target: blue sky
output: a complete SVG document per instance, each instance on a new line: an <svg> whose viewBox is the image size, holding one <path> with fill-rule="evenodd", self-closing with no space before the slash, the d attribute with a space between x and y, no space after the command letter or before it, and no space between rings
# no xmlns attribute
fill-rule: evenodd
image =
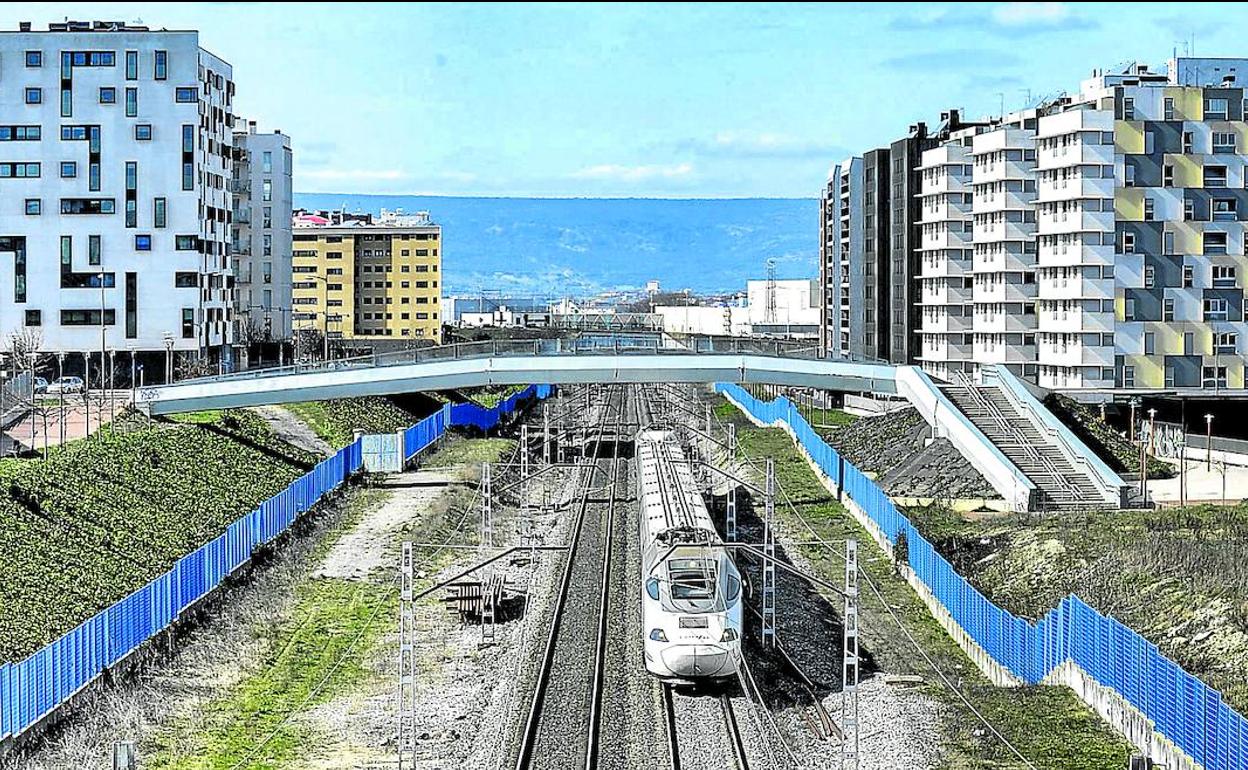
<svg viewBox="0 0 1248 770"><path fill-rule="evenodd" d="M1248 55L1242 36L1248 10L1237 4L1155 3L1113 7L1103 4L1023 3L984 4L650 5L197 4L27 3L0 7L3 29L15 29L18 20L111 19L201 30L201 44L234 64L238 111L291 135L296 154L296 189L303 192L392 193L467 195L674 197L815 197L832 161L899 136L916 120L936 121L942 108L960 107L972 117L1021 106L1026 99L1076 88L1091 70L1135 59L1161 65L1187 39L1199 55Z"/></svg>

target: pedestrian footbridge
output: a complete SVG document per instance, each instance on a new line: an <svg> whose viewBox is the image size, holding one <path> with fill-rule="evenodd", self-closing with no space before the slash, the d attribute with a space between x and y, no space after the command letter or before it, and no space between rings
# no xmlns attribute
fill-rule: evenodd
<svg viewBox="0 0 1248 770"><path fill-rule="evenodd" d="M152 415L343 398L500 385L605 383L728 383L792 386L899 397L908 400L931 426L933 435L946 438L979 470L1014 510L1028 510L1044 503L1043 491L991 437L1024 435L1019 429L1008 430L1001 425L1015 418L1035 423L1048 445L1028 452L1028 467L1087 469L1093 498L1071 501L1097 507L1120 504L1125 484L1029 394L1023 384L1002 367L990 367L994 385L1018 406L1018 414L990 405L985 415L964 409L918 367L822 358L815 346L787 341L713 337L682 338L622 334L551 340L504 340L420 348L408 351L243 372L144 388L136 396L136 407ZM1068 465L1036 456L1037 452L1065 456Z"/></svg>

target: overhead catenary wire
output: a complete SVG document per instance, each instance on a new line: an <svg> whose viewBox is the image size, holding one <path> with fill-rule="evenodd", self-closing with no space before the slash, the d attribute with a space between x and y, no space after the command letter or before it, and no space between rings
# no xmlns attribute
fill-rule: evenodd
<svg viewBox="0 0 1248 770"><path fill-rule="evenodd" d="M942 682L991 733L1017 758L1031 770L1037 770L1036 765L1021 752L981 711L976 708L962 690L958 688L917 641L893 608L885 599L877 584L865 569L861 573L873 595L902 632L908 641ZM796 517L818 542L830 553L844 558L814 527L798 509L777 479L776 485L780 489L784 501ZM758 470L758 465L747 453L741 452L750 468ZM723 421L716 416L716 420L722 427Z"/></svg>

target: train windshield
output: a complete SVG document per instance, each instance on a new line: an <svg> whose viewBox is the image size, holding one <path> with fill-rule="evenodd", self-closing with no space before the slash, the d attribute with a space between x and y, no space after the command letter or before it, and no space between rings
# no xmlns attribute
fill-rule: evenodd
<svg viewBox="0 0 1248 770"><path fill-rule="evenodd" d="M717 565L714 560L703 558L672 558L668 563L670 594L673 603L678 609L697 611L711 611L716 609L717 601L718 574Z"/></svg>

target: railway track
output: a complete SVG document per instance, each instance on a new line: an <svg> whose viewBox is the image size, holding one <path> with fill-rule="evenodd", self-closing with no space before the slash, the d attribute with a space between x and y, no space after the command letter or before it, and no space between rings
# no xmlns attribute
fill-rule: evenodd
<svg viewBox="0 0 1248 770"><path fill-rule="evenodd" d="M627 461L620 456L618 442L611 442L611 458L594 457L584 461L575 520L544 651L516 759L515 770L539 770L575 767L596 768L599 760L599 723L602 713L605 649L608 630L606 612L609 595L612 544L610 534L616 510L623 497L620 483L627 480ZM628 394L619 386L607 386L593 433L596 439L583 445L598 447L606 434L616 435L625 420ZM605 473L605 481L597 485L596 478Z"/></svg>
<svg viewBox="0 0 1248 770"><path fill-rule="evenodd" d="M676 685L663 683L664 720L667 726L668 744L671 770L751 770L743 734L732 699L728 693L708 694L687 694L679 692Z"/></svg>

